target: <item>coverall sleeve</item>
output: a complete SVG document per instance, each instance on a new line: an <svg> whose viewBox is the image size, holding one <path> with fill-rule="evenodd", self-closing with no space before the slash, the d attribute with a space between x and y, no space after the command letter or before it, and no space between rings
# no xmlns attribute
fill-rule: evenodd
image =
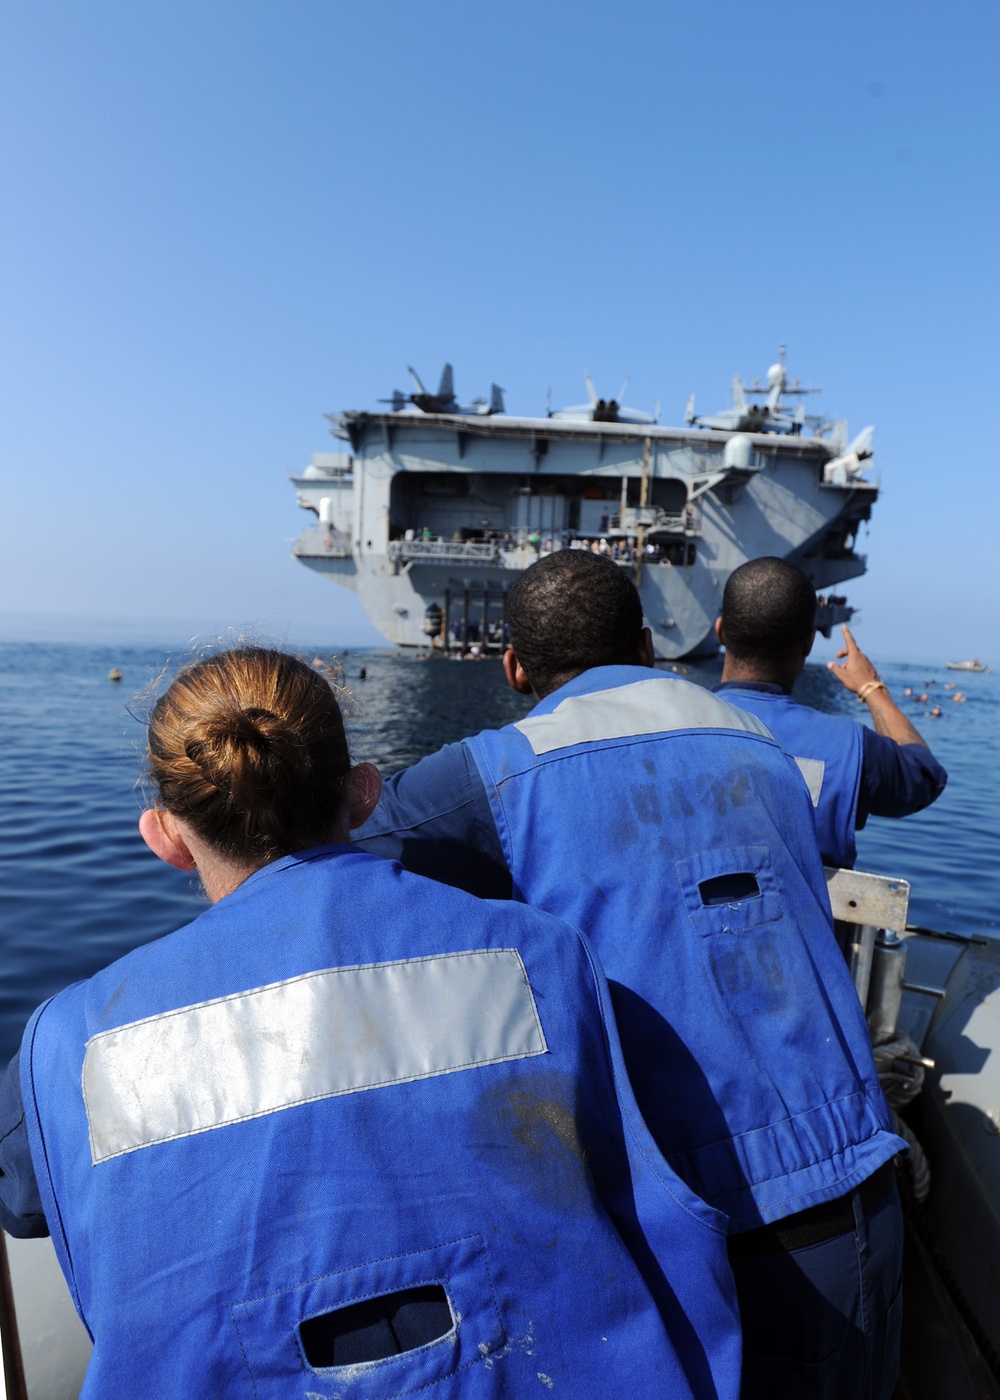
<svg viewBox="0 0 1000 1400"><path fill-rule="evenodd" d="M25 1121L20 1079L19 1054L14 1055L0 1084L0 1226L11 1235L19 1239L49 1235L34 1171Z"/></svg>
<svg viewBox="0 0 1000 1400"><path fill-rule="evenodd" d="M513 886L483 783L466 744L459 742L447 746L386 780L378 807L366 824L351 835L354 843L370 853L399 861L407 869L483 898L510 899Z"/></svg>
<svg viewBox="0 0 1000 1400"><path fill-rule="evenodd" d="M869 815L892 817L906 816L926 808L940 796L947 784L947 773L928 748L920 744L900 744L867 728L863 732L863 754L856 823L857 829L863 827Z"/></svg>

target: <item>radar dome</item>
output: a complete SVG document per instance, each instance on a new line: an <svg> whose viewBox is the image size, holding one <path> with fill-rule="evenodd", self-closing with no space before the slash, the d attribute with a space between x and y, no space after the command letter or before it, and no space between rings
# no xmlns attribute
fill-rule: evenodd
<svg viewBox="0 0 1000 1400"><path fill-rule="evenodd" d="M750 468L752 445L750 438L743 434L735 434L726 441L723 454L723 462L724 468L746 471Z"/></svg>
<svg viewBox="0 0 1000 1400"><path fill-rule="evenodd" d="M769 386L773 387L784 379L784 367L779 363L775 363L767 370L767 377Z"/></svg>

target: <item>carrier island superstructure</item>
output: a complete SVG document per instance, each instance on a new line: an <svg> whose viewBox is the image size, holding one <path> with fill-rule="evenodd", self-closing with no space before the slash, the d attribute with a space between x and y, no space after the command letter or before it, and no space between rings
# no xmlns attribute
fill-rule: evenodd
<svg viewBox="0 0 1000 1400"><path fill-rule="evenodd" d="M395 392L384 410L343 412L329 417L342 451L317 454L301 475L292 477L300 505L318 517L293 547L296 559L357 592L370 621L395 645L453 652L498 650L503 646L506 593L518 573L551 549L584 547L610 556L636 580L659 659L675 660L716 650L714 626L728 574L749 558L777 554L803 567L820 593L816 623L825 634L852 611L842 596L821 594L866 571L866 558L855 550L858 532L879 493L870 464L872 428L848 443L846 425L806 414L804 397L792 413L785 401L814 391L787 380L783 353L762 384L733 381L733 406L715 415L697 416L689 399L683 427L661 426L658 418L598 397L587 376L589 403L537 417L508 416L497 385L489 397L462 406L453 394L451 366L446 366L437 394L427 392L414 373L416 393Z"/></svg>

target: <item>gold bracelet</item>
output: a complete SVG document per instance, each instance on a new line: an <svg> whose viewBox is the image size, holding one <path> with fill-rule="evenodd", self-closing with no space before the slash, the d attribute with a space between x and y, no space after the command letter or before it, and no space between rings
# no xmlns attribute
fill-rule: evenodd
<svg viewBox="0 0 1000 1400"><path fill-rule="evenodd" d="M880 679L876 679L865 684L858 692L858 698L859 702L865 702L878 688L886 689L885 682Z"/></svg>

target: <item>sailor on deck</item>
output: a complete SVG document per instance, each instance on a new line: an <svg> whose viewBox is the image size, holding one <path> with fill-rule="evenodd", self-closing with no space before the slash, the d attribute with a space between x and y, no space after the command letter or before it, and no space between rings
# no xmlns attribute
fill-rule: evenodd
<svg viewBox="0 0 1000 1400"><path fill-rule="evenodd" d="M485 903L349 847L346 831L366 818L378 795L378 773L367 764L352 768L333 689L312 667L280 653L246 647L186 667L154 709L148 745L160 802L139 823L146 844L172 866L198 870L213 906L191 924L52 998L33 1016L0 1103L0 1223L17 1235L50 1233L77 1307L95 1343L84 1396L256 1397L445 1395L479 1400L531 1394L737 1400L740 1336L723 1220L688 1191L658 1155L629 1092L604 980L586 943L570 926L532 909Z"/></svg>
<svg viewBox="0 0 1000 1400"><path fill-rule="evenodd" d="M611 981L625 1056L641 1110L669 1162L694 1190L726 1214L744 1332L743 1400L796 1394L888 1400L896 1372L901 1226L891 1160L903 1145L892 1133L859 1001L835 939L808 795L793 760L754 718L682 679L652 672L652 642L634 585L619 565L586 551L564 551L540 560L517 579L507 600L511 645L503 664L512 687L539 700L525 719L443 749L387 782L381 804L359 835L360 844L453 883L559 912L589 933Z"/></svg>
<svg viewBox="0 0 1000 1400"><path fill-rule="evenodd" d="M790 695L815 641L816 594L805 572L781 559L766 556L737 567L727 582L716 633L726 650L722 681L713 689L731 703L758 716L777 739L796 757L814 804L821 853L827 866L853 868L856 858L855 832L865 826L869 815L900 817L925 809L943 792L948 776L912 723L898 708L870 660L859 650L849 629L844 627L845 648L837 653L843 664L828 663L840 683L868 707L875 730L857 724L848 716L830 715L793 701Z"/></svg>

